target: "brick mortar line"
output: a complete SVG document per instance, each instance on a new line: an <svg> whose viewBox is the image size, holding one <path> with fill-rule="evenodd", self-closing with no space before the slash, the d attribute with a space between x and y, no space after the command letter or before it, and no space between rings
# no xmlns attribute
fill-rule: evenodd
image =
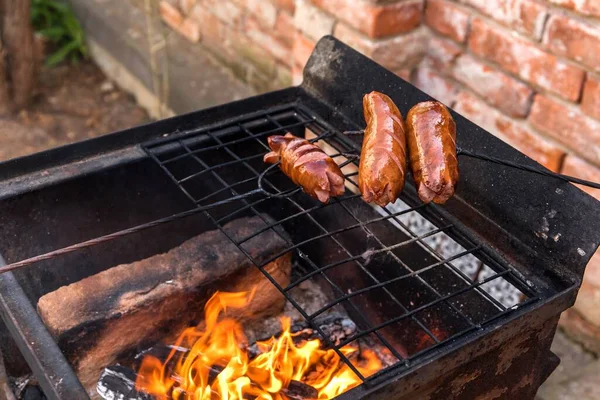
<svg viewBox="0 0 600 400"><path fill-rule="evenodd" d="M451 4L458 9L468 14L477 13L477 14L481 14L478 10L473 7L469 5L457 2L457 0L440 0ZM423 1L427 3L433 0L425 0ZM423 10L425 11L425 6Z"/></svg>
<svg viewBox="0 0 600 400"><path fill-rule="evenodd" d="M555 138L547 136L546 134L533 127L530 122L528 116L526 117L517 119L507 115L504 112L488 102L484 97L475 92L468 86L457 80L443 71L434 70L430 69L436 74L456 87L458 92L462 91L466 92L481 101L500 115L513 123L517 126L526 130L546 141L565 153L561 158L559 164L559 171L562 171L565 159L567 155L575 155L585 160L591 164L600 167L600 166L586 159L572 149L568 148L564 144L557 142ZM428 67L422 63L414 68L411 74L411 81L415 81L413 77L419 67ZM501 132L497 132L501 137L497 136L494 132L489 132L503 140L505 139ZM449 106L454 109L457 103L456 98ZM534 98L540 93L534 93L531 98L531 104L533 104ZM454 66L458 57L449 65Z"/></svg>
<svg viewBox="0 0 600 400"><path fill-rule="evenodd" d="M441 0L451 4L456 8L462 11L468 15L467 20L467 24L465 32L465 39L464 43L458 42L451 38L440 34L432 27L428 25L425 19L425 16L427 5L431 0L424 0L424 3L422 15L422 24L428 27L432 32L436 33L436 35L444 37L459 45L466 45L470 36L473 17L473 14L481 15L477 10L465 4L459 3L454 0Z"/></svg>
<svg viewBox="0 0 600 400"><path fill-rule="evenodd" d="M587 73L596 73L591 68L571 59L553 52L543 44L543 41L548 29L548 22L553 14L548 11L546 14L540 39L539 41L529 36L498 21L497 20L482 13L478 10L470 6L459 3L456 3L456 0L447 0L452 4L464 9L464 7L468 9L468 13L472 14L469 19L468 35L464 45L467 45L469 40L472 21L475 17L491 23L490 25L501 30L511 36L515 36L534 46L540 50L555 57L559 60L579 69L580 69ZM582 15L571 12L570 14L577 16L581 19ZM565 12L558 12L558 15L562 14L565 15ZM552 7L565 11L557 6ZM600 22L600 18L597 18L596 23ZM454 43L463 44L457 42L453 40Z"/></svg>
<svg viewBox="0 0 600 400"><path fill-rule="evenodd" d="M460 54L452 61L451 66L452 68L456 67L457 60L462 56L468 56L472 58L476 61L489 68L495 73L503 74L504 75L527 87L532 92L528 98L527 103L527 109L523 117L517 117L505 115L498 107L486 101L486 103L496 110L500 111L503 115L516 121L521 120L527 120L530 114L535 96L540 93L540 90L533 84L523 80L523 79L506 71L492 61L470 52L467 46L465 53ZM465 85L471 90L473 90L471 86ZM453 78L455 80L462 83L454 78Z"/></svg>
<svg viewBox="0 0 600 400"><path fill-rule="evenodd" d="M600 16L597 17L584 15L574 10L559 6L559 5L549 2L549 0L531 0L536 4L546 7L548 10L548 15L550 15L552 11L556 14L560 14L576 18L582 19L586 21L596 23L596 24L600 23Z"/></svg>
<svg viewBox="0 0 600 400"><path fill-rule="evenodd" d="M600 168L600 163L591 160L578 151L577 149L569 147L553 138L549 137L534 126L531 122L529 116L524 123L530 128L530 130L534 132L541 137L545 138L550 142L554 144L566 153L561 163L561 167L560 171L562 171L564 167L564 163L567 156L575 156L586 161L589 164L596 167L596 168ZM568 104L572 107L574 105L567 103L561 99L551 95L545 95L555 101L560 102L564 104ZM580 110L584 117L591 118L586 114Z"/></svg>
<svg viewBox="0 0 600 400"><path fill-rule="evenodd" d="M338 25L340 24L344 24L344 22L339 20L340 19L336 18L333 23L332 26L331 35L334 36L334 34ZM354 28L350 26L348 26L349 28L354 30ZM304 35L303 31L302 33L301 31L300 34ZM360 33L362 32L358 31L356 31Z"/></svg>
<svg viewBox="0 0 600 400"><path fill-rule="evenodd" d="M524 39L539 50L556 58L560 61L566 64L584 71L584 80L580 89L580 94L577 100L570 104L579 105L581 102L581 93L583 90L587 75L594 72L571 60L555 54L549 51L539 42L535 42L519 33L498 23L498 22L475 11L476 17L482 19L487 23L488 21L495 27L510 35L514 32L519 38ZM532 82L526 81L514 73L507 70L497 63L486 58L488 64L517 80L525 84L531 88L537 93L552 94L548 89L543 88ZM468 44L471 38L471 33L473 17L469 21L469 34L466 38L465 43L457 42L451 38L438 33L435 29L426 24L427 28L438 37L449 40L461 48L464 52L481 59L471 51Z"/></svg>
<svg viewBox="0 0 600 400"><path fill-rule="evenodd" d="M465 31L465 38L464 43L460 43L460 45L464 45L468 50L468 43L470 36L471 38L472 26L473 16L474 15L470 14L467 21L467 25Z"/></svg>
<svg viewBox="0 0 600 400"><path fill-rule="evenodd" d="M244 11L241 16L239 25L230 24L228 21L224 21L215 13L210 8L204 7L205 11L214 17L224 26L227 31L226 36L231 32L235 32L254 45L268 53L272 58L276 66L275 70L270 74L266 76L269 78L277 78L277 67L283 67L291 72L292 66L288 66L278 59L269 49L264 47L248 36L243 28L245 26L247 17L252 17L255 15L248 8L241 6L239 7ZM214 56L219 59L220 57L216 48L211 48L210 45L205 45L206 42L212 43L213 42L205 41L203 36L199 43L205 49ZM270 34L269 30L273 30L262 25L260 20L257 21L260 27L264 28L264 32L273 38L278 39L277 35ZM256 68L249 58L240 57L241 60L250 64L250 67ZM283 12L289 14L285 10L281 10L277 13ZM197 2L195 5L203 6ZM242 79L248 84L247 79Z"/></svg>
<svg viewBox="0 0 600 400"><path fill-rule="evenodd" d="M324 9L312 3L312 0L307 0L311 6L316 8L328 16L334 18L333 32L338 24L342 24L357 33L363 39L365 39L374 43L380 43L400 37L406 36L418 30L424 26L428 27L424 21L424 17L427 0L421 0L423 5L421 13L421 19L418 25L413 28L412 30L382 37L372 37L349 24L348 22L336 15L331 13ZM375 6L382 5L399 4L410 1L415 1L413 0L393 0L383 3L371 3L367 0L357 0L365 4L370 4Z"/></svg>
<svg viewBox="0 0 600 400"><path fill-rule="evenodd" d="M212 60L222 66L223 69L234 79L242 82L256 92L257 88L248 81L248 74L253 71L249 69L257 69L256 65L248 58L240 57L238 61L229 60L217 50L213 42L201 40L201 41L194 44L201 47ZM256 46L268 52L274 61L276 67L272 74L266 75L261 72L260 74L268 78L275 79L277 78L277 67L281 66L278 62L277 58L257 43L252 40L241 31L237 31L237 33ZM240 66L244 73L243 76L236 74L232 66L234 64ZM216 17L213 13L208 10L212 15ZM191 42L190 45L194 45Z"/></svg>
<svg viewBox="0 0 600 400"><path fill-rule="evenodd" d="M521 78L505 70L497 64L486 58L480 56L470 51L468 46L465 44L457 42L446 36L440 34L432 28L428 26L430 33L438 39L450 40L454 44L461 48L462 52L455 57L449 65L449 69L453 69L456 65L456 62L461 56L466 55L471 57L485 66L490 68L495 72L503 74L528 87L533 92L530 97L527 112L522 118L516 118L519 119L527 119L531 110L531 106L533 103L533 99L539 92L537 87L532 83L525 81ZM449 76L440 72L438 73L450 77L453 81L463 84L454 78L454 76ZM488 103L492 108L497 109L495 106ZM425 58L429 57L429 52L426 53ZM514 116L509 118L515 118Z"/></svg>
<svg viewBox="0 0 600 400"><path fill-rule="evenodd" d="M429 35L448 40L456 45L466 54L485 65L490 66L531 88L534 92L530 99L530 103L525 117L517 119L509 116L475 92L471 88L444 72L435 70L433 72L445 80L449 81L458 90L466 91L483 102L502 116L521 128L525 128L568 154L574 154L595 165L576 151L561 144L532 126L529 119L531 109L535 96L542 94L569 106L578 108L585 117L595 119L581 110L579 106L587 78L587 74L584 78L577 103L566 102L544 89L539 87L532 83L524 81L510 72L503 69L500 65L472 53L467 45L471 37L472 19L477 17L509 34L515 32L517 36L534 45L539 49L560 59L564 59L552 53L544 48L543 44L513 30L469 6L449 1L453 6L470 14L467 25L466 39L464 43L457 42L450 38L439 33L429 26L424 20L413 30L400 34L382 38L372 38L346 23L347 27L362 37L373 42L384 42L395 38L412 34L419 29L426 29ZM244 32L243 29L235 29L236 27L228 24L216 16L210 9L206 10L217 18L225 25L228 30L236 31L248 40L254 43ZM542 41L547 29L547 24L551 13L546 13L542 35ZM412 68L411 78L414 82L414 73L424 64L422 59L416 66ZM334 16L335 21L333 27L334 32L336 25L345 21ZM454 67L459 56L448 65L450 70ZM211 55L214 50L203 44L202 45ZM245 14L252 15L249 9L241 6ZM428 0L424 0L423 16L428 4ZM327 15L333 15L319 7L318 8ZM281 65L290 72L292 68L285 65ZM256 43L254 44L268 52L268 50ZM561 162L561 169L564 162L564 156ZM430 55L426 52L424 60ZM286 10L278 10L278 14ZM456 105L455 100L450 107ZM259 20L259 25L263 27ZM565 60L570 63L570 59Z"/></svg>
<svg viewBox="0 0 600 400"><path fill-rule="evenodd" d="M473 6L466 4L460 3L459 0L444 0L447 2L455 6L465 12L469 14L469 32L470 34L470 26L472 21L474 17L476 17L494 22L497 26L504 29L516 34L520 37L541 45L541 38L540 41L536 41L532 38L526 35L526 34L508 26L497 20L483 13L479 10ZM544 24L541 37L543 38L546 20L550 17L549 13L546 13ZM468 41L468 34L467 39L465 43L469 42Z"/></svg>
<svg viewBox="0 0 600 400"><path fill-rule="evenodd" d="M555 11L560 15L567 15L586 22L590 20L590 18L571 10L566 9L556 5L545 2L535 1L536 4L544 6L548 11L545 16L542 28L542 34L539 41L532 38L484 14L475 8L465 4L459 3L455 0L447 0L448 3L470 15L467 24L465 46L471 37L472 22L474 17L480 18L487 22L491 22L496 27L509 34L515 34L520 38L535 46L540 50L552 55L558 59L571 65L583 70L588 73L595 73L590 68L577 62L577 61L554 53L544 46L543 41L548 29L548 22L552 15L551 11ZM364 38L375 42L379 42L406 35L412 33L422 25L428 26L424 20L424 16L429 0L423 0L422 22L413 30L399 34L381 38L372 38L346 23L349 28L355 31ZM317 8L327 15L334 18L334 30L336 24L340 22L345 23L342 19L315 5L311 1L311 5ZM241 6L239 7L244 10L244 14L254 15L247 7ZM401 1L383 3L388 5L401 3ZM185 17L192 13L185 13L178 7ZM592 20L597 22L600 18L593 18ZM261 21L258 21L260 26L269 29L262 25ZM360 0L366 4L370 4L368 1ZM278 13L287 11L278 9ZM197 1L194 5L201 5ZM206 10L217 16L208 9ZM288 13L292 18L293 14Z"/></svg>
<svg viewBox="0 0 600 400"><path fill-rule="evenodd" d="M543 46L543 42L545 34L548 28L548 24L552 14L551 14L549 10L548 9L545 13L544 20L542 24L541 35L540 34L539 44Z"/></svg>
<svg viewBox="0 0 600 400"><path fill-rule="evenodd" d="M534 96L539 93L548 94L547 90L540 87L530 82L524 80L520 77L508 71L507 71L498 64L489 59L485 58L471 52L467 43L459 43L448 37L440 34L428 25L427 27L431 35L439 39L449 40L454 44L461 48L462 52L454 59L450 65L452 69L455 65L457 59L463 55L468 55L476 60L500 73L504 74L520 83L522 83L533 91L531 103L527 112L523 119L527 119L529 115ZM427 52L426 57L429 56L429 52ZM467 41L468 43L469 36L468 35ZM452 79L456 81L453 77ZM496 109L493 105L492 107Z"/></svg>
<svg viewBox="0 0 600 400"><path fill-rule="evenodd" d="M526 81L522 78L511 72L507 71L498 64L486 58L481 57L471 52L468 43L469 35L466 43L460 43L447 36L442 35L427 25L426 25L431 36L443 40L449 41L460 48L463 51L452 62L451 67L453 67L456 61L462 54L467 54L482 63L499 71L504 74L529 87L533 92L532 100L526 115L523 119L528 119L533 101L533 99L536 95L541 94L552 97L554 99L558 99L565 104L578 108L584 116L600 123L600 119L588 114L581 108L583 96L586 84L590 78L590 75L600 77L600 74L588 71L585 71L584 77L579 92L578 97L574 102L560 98L554 93L531 82ZM426 57L429 56L429 52L427 52Z"/></svg>
<svg viewBox="0 0 600 400"><path fill-rule="evenodd" d="M552 101L560 104L567 109L574 108L581 113L583 117L591 120L596 123L600 123L600 120L592 117L585 113L578 104L574 104L555 95L547 93L538 93L535 95L543 95L547 97ZM599 168L600 168L600 163L591 160L582 154L578 152L578 150L562 145L564 147L570 150L569 154L574 154L588 163ZM531 125L530 119L528 116L527 121L533 129L541 135L545 135L537 129Z"/></svg>
<svg viewBox="0 0 600 400"><path fill-rule="evenodd" d="M553 146L559 149L564 153L560 158L558 172L563 171L565 161L568 156L575 156L583 160L593 166L600 168L600 164L590 160L576 150L565 145L553 137L547 135L539 130L531 123L529 118L517 119L507 115L490 103L483 97L467 86L446 74L437 71L433 71L444 79L449 81L456 86L459 92L463 91L478 99L498 113L502 117L510 121L518 127L526 130L544 140ZM500 132L489 132L504 141L504 135ZM456 98L450 107L454 109L457 103ZM563 101L554 97L550 97L554 100ZM481 127L485 130L488 128ZM534 94L534 97L539 94ZM508 144L512 146L509 142Z"/></svg>
<svg viewBox="0 0 600 400"><path fill-rule="evenodd" d="M343 20L336 18L335 21L334 26L337 26L337 24L343 24L344 26L358 34L361 38L374 43L374 44L387 42L395 39L401 37L408 36L423 28L432 29L423 21L413 29L409 31L398 34L393 35L379 38L373 38L358 30Z"/></svg>
<svg viewBox="0 0 600 400"><path fill-rule="evenodd" d="M450 79L453 83L457 83L461 90L465 91L483 102L488 106L496 111L499 115L515 124L515 125L528 131L551 144L565 153L561 158L558 171L562 171L564 167L564 163L567 156L576 156L584 160L591 165L600 168L600 164L594 162L589 160L576 150L567 146L559 141L555 138L547 135L536 128L530 121L529 116L525 118L519 119L506 115L503 111L490 104L486 99L468 87L452 78L447 78L446 75L438 74L443 76L446 79ZM551 99L561 101L562 103L569 104L564 101L554 96L549 96ZM535 93L532 97L532 105L535 98L540 93ZM456 99L453 103L452 109L456 104ZM497 132L501 135L503 133Z"/></svg>
<svg viewBox="0 0 600 400"><path fill-rule="evenodd" d="M585 115L592 119L597 120L597 119L591 116L590 116L581 108L583 99L583 94L589 78L590 73L586 72L584 75L581 87L578 96L576 105L577 104L579 108L583 113Z"/></svg>
<svg viewBox="0 0 600 400"><path fill-rule="evenodd" d="M560 158L558 165L558 170L559 172L563 170L566 157L570 155L575 155L582 158L581 155L559 142L554 138L546 135L535 128L530 122L528 118L520 119L516 119L513 117L507 115L497 108L486 101L487 100L469 88L464 88L463 84L461 90L468 92L468 93L496 111L500 116L508 120L516 126L527 131L543 140L565 153ZM501 132L497 132L499 136L490 131L490 133L504 141L505 137ZM595 164L590 162L591 165L597 165ZM457 103L455 99L454 106ZM507 142L507 144L512 145L511 143ZM517 150L521 150L516 146Z"/></svg>
<svg viewBox="0 0 600 400"><path fill-rule="evenodd" d="M571 58L565 58L565 56L555 53L551 49L546 47L543 42L548 34L549 25L548 21L553 17L548 13L547 21L545 22L544 31L542 32L542 36L540 44L543 46L544 51L556 57L564 60L565 59L569 61L573 64L580 69L584 70L585 74L593 73L597 74L598 72L587 65L583 64L579 61L570 59ZM600 37L600 23L596 22L598 26L592 25L585 21L582 21L592 29L597 30ZM580 22L579 20L575 22Z"/></svg>

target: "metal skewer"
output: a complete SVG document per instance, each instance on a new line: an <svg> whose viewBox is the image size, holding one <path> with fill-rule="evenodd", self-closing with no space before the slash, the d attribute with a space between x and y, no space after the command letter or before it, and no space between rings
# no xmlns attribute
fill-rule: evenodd
<svg viewBox="0 0 600 400"><path fill-rule="evenodd" d="M0 275L32 264L59 256L64 255L86 248L98 245L111 241L120 237L146 230L163 224L168 223L195 215L229 203L247 198L256 195L263 195L265 199L270 198L287 198L301 191L302 187L298 187L278 193L274 193L269 191L264 188L263 182L266 176L282 163L279 161L267 168L258 176L256 189L209 204L203 205L198 204L204 200L202 199L198 201L195 208L123 230L115 232L79 243L6 265L0 265ZM350 163L353 158L358 158L357 155L342 153L331 155L331 157L343 156L349 159L340 166ZM332 135L328 132L327 132L307 141L312 143Z"/></svg>
<svg viewBox="0 0 600 400"><path fill-rule="evenodd" d="M571 176L553 172L534 167L521 164L506 160L501 159L491 156L479 154L457 147L457 155L461 155L482 160L487 161L506 166L542 175L594 188L600 189L600 183L594 182ZM364 130L360 131L346 131L342 133L347 136L364 134Z"/></svg>
<svg viewBox="0 0 600 400"><path fill-rule="evenodd" d="M463 155L468 157L475 158L518 169L546 176L551 177L578 184L598 189L600 189L600 183L593 182L575 177L549 171L530 166L512 162L507 160L503 160L492 156L477 154L461 148L457 148L457 155Z"/></svg>
<svg viewBox="0 0 600 400"><path fill-rule="evenodd" d="M70 253L85 248L94 246L134 233L155 227L159 225L188 217L234 201L240 200L251 196L261 194L268 198L282 198L291 196L300 191L301 187L278 193L272 193L263 188L264 177L281 163L277 162L264 170L258 177L258 188L242 194L228 198L224 200L202 206L197 204L196 208L147 223L96 238L53 251L0 267L0 274L11 271L45 260ZM518 169L590 187L600 189L600 183L593 182L578 178L504 160L494 157L475 153L461 148L457 148L457 155L475 158ZM358 155L343 153L335 155L342 155L348 159L344 164L347 164L360 157ZM357 135L364 134L364 131L345 131L345 135ZM308 141L313 143L329 135L325 133Z"/></svg>

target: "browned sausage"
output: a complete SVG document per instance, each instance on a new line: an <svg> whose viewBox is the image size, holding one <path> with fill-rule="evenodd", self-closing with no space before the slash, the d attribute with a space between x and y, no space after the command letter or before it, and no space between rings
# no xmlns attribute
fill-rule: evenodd
<svg viewBox="0 0 600 400"><path fill-rule="evenodd" d="M294 183L302 187L305 192L326 204L332 196L340 196L345 192L344 177L338 165L322 149L302 138L296 137L289 132L285 136L276 135L268 137L268 144L272 151L264 156L264 162L273 164L281 160L280 168Z"/></svg>
<svg viewBox="0 0 600 400"><path fill-rule="evenodd" d="M369 203L373 201L380 206L395 202L404 187L406 171L406 130L401 113L389 97L379 92L371 92L363 97L363 110L367 126L365 130L360 160L358 180L363 199Z"/></svg>
<svg viewBox="0 0 600 400"><path fill-rule="evenodd" d="M442 204L453 196L459 178L459 174L456 147L456 125L447 108L439 102L430 101L417 104L409 112L407 116L408 140L410 159L410 165L420 199L426 203L432 202Z"/></svg>

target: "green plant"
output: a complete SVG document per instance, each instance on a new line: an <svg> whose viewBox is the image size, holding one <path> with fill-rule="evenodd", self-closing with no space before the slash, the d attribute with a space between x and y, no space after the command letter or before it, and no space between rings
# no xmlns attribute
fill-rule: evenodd
<svg viewBox="0 0 600 400"><path fill-rule="evenodd" d="M84 32L69 5L60 1L54 0L32 0L31 7L31 18L32 24L37 33L45 37L54 45L56 50L46 58L46 65L53 66L60 63L65 60L69 60L75 64L81 58L86 58L88 53L84 37Z"/></svg>

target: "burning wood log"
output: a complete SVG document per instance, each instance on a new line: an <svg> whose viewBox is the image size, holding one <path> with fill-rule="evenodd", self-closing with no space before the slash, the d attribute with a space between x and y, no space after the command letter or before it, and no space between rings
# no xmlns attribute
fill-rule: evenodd
<svg viewBox="0 0 600 400"><path fill-rule="evenodd" d="M106 367L98 382L97 389L99 395L104 399L143 400L153 399L149 395L135 390L136 372L140 367L144 358L150 356L155 358L165 365L165 371L171 371L177 362L190 352L188 348L169 345L158 344L150 348L142 351L135 355L132 365L133 369L118 365ZM315 322L335 345L356 333L357 327L350 318L335 314L322 317ZM302 382L292 380L287 388L283 389L281 394L288 400L298 400L317 399L318 391L312 387ZM293 341L297 344L306 341L322 337L304 321L298 321L292 325L291 330L295 335ZM257 343L252 343L247 348L248 354L251 359L261 354ZM210 368L209 381L213 382L223 368L213 364Z"/></svg>
<svg viewBox="0 0 600 400"><path fill-rule="evenodd" d="M97 391L100 397L105 400L154 400L153 396L136 390L135 387L136 374L132 369L118 365L105 368L101 375L97 385ZM312 387L301 382L292 380L286 389L281 390L287 400L309 400L318 398L318 391ZM215 370L216 374L221 371Z"/></svg>
<svg viewBox="0 0 600 400"><path fill-rule="evenodd" d="M193 326L203 319L203 305L216 290L236 292L249 290L256 286L255 298L247 308L230 313L241 321L280 313L286 300L251 262L222 232L215 230L196 236L168 252L126 265L119 265L45 295L38 301L38 312L72 364L85 387L93 390L104 367L117 363L119 355L131 351L141 344L167 341L189 326ZM243 249L260 262L285 249L287 245L280 235L286 237L286 233L268 230L243 244ZM262 229L266 224L260 217L238 219L224 226L224 230L236 241ZM283 286L288 284L291 271L291 255L289 253L266 265L266 270Z"/></svg>
<svg viewBox="0 0 600 400"><path fill-rule="evenodd" d="M304 383L297 381L293 380L289 383L288 387L282 390L283 394L290 400L299 400L318 399L318 391L314 388Z"/></svg>
<svg viewBox="0 0 600 400"><path fill-rule="evenodd" d="M316 321L316 323L334 345L338 344L354 335L357 331L357 326L351 319L337 315L326 316ZM324 340L316 330L312 329L306 321L300 321L295 323L291 327L291 332L295 334L294 338L294 342L298 344L304 341L316 339ZM247 348L250 359L258 356L261 352L256 342ZM270 338L266 337L256 341L258 342L264 341ZM278 337L281 335L281 331L273 336Z"/></svg>

